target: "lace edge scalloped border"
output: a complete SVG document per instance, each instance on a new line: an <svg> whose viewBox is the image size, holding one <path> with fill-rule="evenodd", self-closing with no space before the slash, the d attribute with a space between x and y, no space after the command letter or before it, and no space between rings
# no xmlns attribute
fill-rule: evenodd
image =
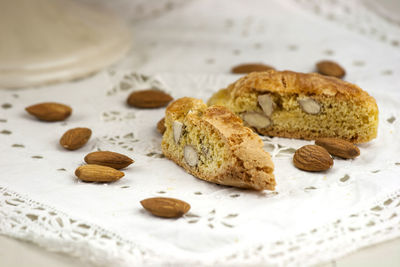
<svg viewBox="0 0 400 267"><path fill-rule="evenodd" d="M62 253L76 257L85 262L98 265L128 266L134 264L139 264L147 261L153 254L149 251L141 248L129 240L124 239L120 236L99 226L71 217L67 214L45 204L32 200L4 187L0 186L0 233L14 238L32 242L50 251Z"/></svg>
<svg viewBox="0 0 400 267"><path fill-rule="evenodd" d="M400 188L391 193L374 200L370 207L362 209L357 212L351 212L329 223L307 231L301 232L288 238L265 245L259 244L247 250L237 252L232 254L223 261L234 259L241 262L248 262L248 258L257 257L260 264L267 262L279 266L305 266L318 264L330 261L356 251L362 248L400 237Z"/></svg>
<svg viewBox="0 0 400 267"><path fill-rule="evenodd" d="M0 233L15 238L30 241L50 251L64 253L78 258L83 261L98 265L128 266L136 263L141 265L152 264L177 264L179 259L165 259L148 250L144 250L132 242L121 237L96 225L79 220L44 204L29 199L0 185ZM215 260L211 264L264 263L282 265L315 264L328 261L340 257L364 247L395 238L400 236L400 189L380 200L376 200L374 206L356 213L349 214L330 223L281 241L258 245Z"/></svg>

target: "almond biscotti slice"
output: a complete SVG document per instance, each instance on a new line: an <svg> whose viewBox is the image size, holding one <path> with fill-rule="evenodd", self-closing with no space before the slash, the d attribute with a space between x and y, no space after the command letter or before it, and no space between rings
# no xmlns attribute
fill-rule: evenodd
<svg viewBox="0 0 400 267"><path fill-rule="evenodd" d="M322 137L334 137L344 139L356 143L363 143L369 141L377 136L378 122L378 108L374 98L357 86L339 79L314 73L307 74L288 71L272 71L253 73L243 77L234 83L214 94L208 102L209 105L224 105L243 119L246 125L250 126L262 135L296 138L311 140Z"/></svg>
<svg viewBox="0 0 400 267"><path fill-rule="evenodd" d="M201 179L218 184L258 190L274 190L275 182L273 171L274 166L268 153L263 150L263 144L260 138L250 129L244 126L241 119L226 108L221 106L214 106L208 107L202 100L186 97L177 100L169 105L166 110L165 121L166 130L163 135L162 150L165 156L184 168L189 173Z"/></svg>

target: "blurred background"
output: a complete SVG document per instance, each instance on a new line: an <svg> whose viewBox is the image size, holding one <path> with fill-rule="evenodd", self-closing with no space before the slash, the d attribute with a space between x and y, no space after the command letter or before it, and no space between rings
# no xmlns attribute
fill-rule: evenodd
<svg viewBox="0 0 400 267"><path fill-rule="evenodd" d="M93 0L70 1L64 0L0 0L0 30L2 37L0 44L0 87L13 88L35 86L77 79L87 76L112 65L118 68L128 68L147 73L171 72L214 73L229 72L229 66L245 62L263 62L281 69L289 69L306 72L313 71L311 67L306 68L297 53L313 55L316 47L326 49L325 56L333 58L340 58L344 56L342 42L332 43L330 48L327 42L329 37L316 36L322 25L312 25L308 18L313 16L370 39L379 41L398 49L400 45L400 0L358 0L352 1L334 0L242 1L222 1L168 0L150 1L134 0L99 1ZM289 60L284 56L291 52L293 60ZM361 45L357 43L348 47Z"/></svg>

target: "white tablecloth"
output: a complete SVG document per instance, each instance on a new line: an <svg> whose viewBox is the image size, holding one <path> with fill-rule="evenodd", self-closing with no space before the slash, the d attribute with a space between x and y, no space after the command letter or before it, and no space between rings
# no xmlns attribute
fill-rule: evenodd
<svg viewBox="0 0 400 267"><path fill-rule="evenodd" d="M32 241L48 249L67 253L100 265L126 266L163 264L182 265L241 265L245 264L306 265L331 260L362 247L395 237L400 236L400 168L398 132L400 127L398 106L399 92L400 50L394 34L398 29L356 1L350 5L338 0L328 17L324 12L329 3L318 8L302 1L192 1L132 22L134 46L129 55L118 65L84 80L40 88L0 91L0 230L3 234ZM215 185L196 179L162 156L160 146L161 137L154 128L165 110L138 110L125 105L126 96L133 90L151 87L163 88L174 97L191 96L205 99L239 77L227 74L234 64L246 62L263 62L279 68L305 72L313 71L315 62L322 59L335 59L347 69L346 80L356 83L376 98L380 111L379 137L375 140L360 146L361 156L354 160L336 160L332 170L322 173L306 173L294 168L291 162L294 149L311 142L306 141L263 137L265 147L273 156L277 186L276 191L256 192ZM126 177L112 184L80 183L74 176L74 169L81 164L86 154L97 149L117 151L132 157L136 162L125 171ZM190 202L192 209L183 218L170 220L153 217L141 208L139 201L152 196L170 196ZM74 113L66 122L45 123L35 120L24 111L25 106L42 101L56 101L71 105ZM64 131L73 127L90 127L94 134L86 146L76 151L65 151L57 143ZM351 18L358 9L365 13L356 20L364 27L376 26L361 32ZM384 30L386 39L375 37Z"/></svg>

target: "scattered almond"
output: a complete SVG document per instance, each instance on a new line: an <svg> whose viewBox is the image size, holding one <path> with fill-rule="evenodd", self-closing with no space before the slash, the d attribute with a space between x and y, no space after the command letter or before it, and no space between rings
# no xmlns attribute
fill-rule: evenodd
<svg viewBox="0 0 400 267"><path fill-rule="evenodd" d="M247 64L242 64L235 66L231 69L231 72L237 74L245 74L253 72L260 72L265 71L272 70L276 69L271 66L263 64L257 63L249 63Z"/></svg>
<svg viewBox="0 0 400 267"><path fill-rule="evenodd" d="M45 121L53 122L54 121L62 121L64 120L71 115L72 111L71 107L68 106L63 104L51 102L44 102L46 103L41 103L30 106L25 108L26 111L40 120Z"/></svg>
<svg viewBox="0 0 400 267"><path fill-rule="evenodd" d="M293 162L296 167L302 170L315 172L318 171L324 171L330 169L333 165L333 160L332 158L326 149L320 146L314 145L307 145L298 149L295 153L293 158Z"/></svg>
<svg viewBox="0 0 400 267"><path fill-rule="evenodd" d="M75 174L80 180L90 182L113 182L118 180L124 176L124 173L115 169L110 167L92 164L87 164L89 165L84 165L79 167L76 169Z"/></svg>
<svg viewBox="0 0 400 267"><path fill-rule="evenodd" d="M182 216L188 212L190 208L189 204L183 201L176 199L172 198L158 197L150 198L140 201L141 205L148 211L154 215L159 217L170 218L177 218Z"/></svg>
<svg viewBox="0 0 400 267"><path fill-rule="evenodd" d="M337 63L333 61L326 60L322 60L324 61L321 61L316 64L317 70L319 73L324 75L331 76L339 78L341 78L345 76L345 71L343 67L342 67Z"/></svg>
<svg viewBox="0 0 400 267"><path fill-rule="evenodd" d="M108 151L98 151L87 154L84 159L86 163L91 164L95 164L99 165L106 166L116 169L121 169L126 167L133 163L135 161L130 158L129 157L119 153Z"/></svg>
<svg viewBox="0 0 400 267"><path fill-rule="evenodd" d="M74 128L65 132L61 138L59 142L61 146L69 150L75 150L80 148L86 144L90 138L92 133L92 131L88 128Z"/></svg>
<svg viewBox="0 0 400 267"><path fill-rule="evenodd" d="M348 141L342 139L334 138L320 138L316 140L315 139L315 144L325 148L330 154L339 157L346 159L352 159L360 155L360 151L359 148L352 143Z"/></svg>
<svg viewBox="0 0 400 267"><path fill-rule="evenodd" d="M148 89L149 90L144 90L136 91L130 94L127 100L128 105L138 108L157 108L166 106L173 98L168 94L160 90Z"/></svg>
<svg viewBox="0 0 400 267"><path fill-rule="evenodd" d="M165 124L165 118L162 118L157 124L157 129L160 134L163 135L166 129Z"/></svg>

